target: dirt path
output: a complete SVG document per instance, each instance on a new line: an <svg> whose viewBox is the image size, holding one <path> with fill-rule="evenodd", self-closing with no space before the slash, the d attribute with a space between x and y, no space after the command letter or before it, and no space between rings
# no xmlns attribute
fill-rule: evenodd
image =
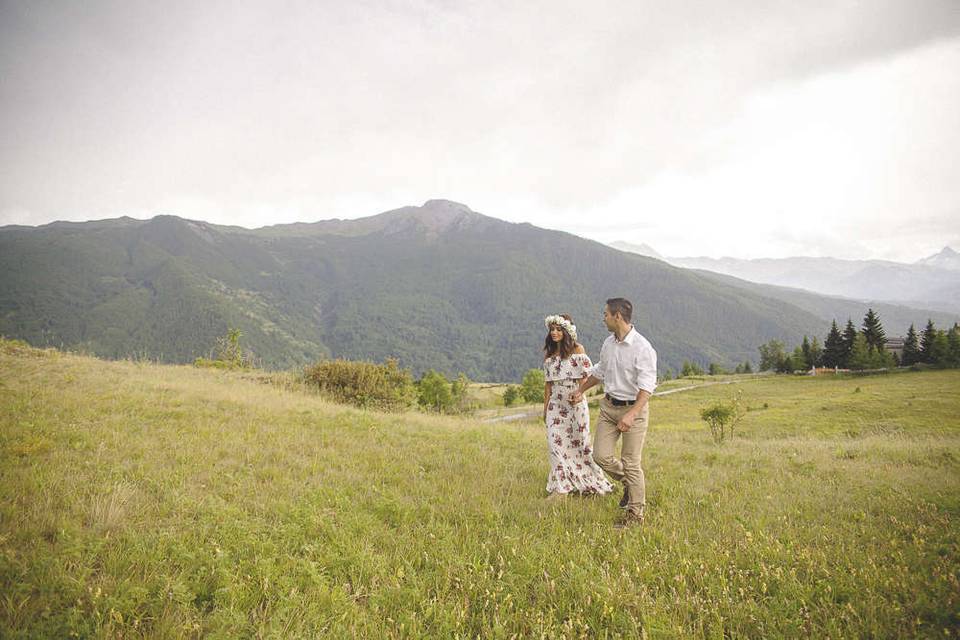
<svg viewBox="0 0 960 640"><path fill-rule="evenodd" d="M655 397L663 396L672 394L706 387L746 382L758 378L745 378L747 379L729 380L712 382L675 388L663 391L657 391L652 394ZM523 412L488 418L481 421L487 423L510 422L535 417L542 414L542 409L536 410L527 410Z"/></svg>

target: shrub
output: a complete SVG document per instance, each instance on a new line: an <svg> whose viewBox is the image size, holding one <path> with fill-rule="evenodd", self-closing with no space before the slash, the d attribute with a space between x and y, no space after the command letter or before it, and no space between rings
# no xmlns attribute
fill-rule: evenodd
<svg viewBox="0 0 960 640"><path fill-rule="evenodd" d="M409 370L400 368L396 359L389 359L383 364L336 359L320 362L307 368L304 372L304 379L306 383L314 385L324 394L336 401L349 403L361 407L375 408L394 411L412 407L417 402L417 390Z"/></svg>
<svg viewBox="0 0 960 640"><path fill-rule="evenodd" d="M728 436L733 437L735 427L743 417L746 412L742 397L742 392L738 391L729 402L719 401L701 410L701 418L707 423L714 440L718 445Z"/></svg>
<svg viewBox="0 0 960 640"><path fill-rule="evenodd" d="M520 394L524 401L529 403L540 402L544 402L545 384L545 375L542 369L529 369L524 375L522 380Z"/></svg>
<svg viewBox="0 0 960 640"><path fill-rule="evenodd" d="M248 351L244 351L240 345L241 331L236 328L229 328L226 334L217 338L215 349L216 355L212 358L199 357L194 362L194 366L226 369L247 369L252 367L253 355Z"/></svg>
<svg viewBox="0 0 960 640"><path fill-rule="evenodd" d="M699 364L684 360L681 370L680 376L681 378L693 376L701 376L705 373Z"/></svg>
<svg viewBox="0 0 960 640"><path fill-rule="evenodd" d="M450 384L442 373L431 370L423 375L418 385L418 402L420 406L426 409L443 413L451 410L454 405L454 398Z"/></svg>
<svg viewBox="0 0 960 640"><path fill-rule="evenodd" d="M521 388L517 385L508 385L503 394L503 400L505 406L510 406L514 404L520 397L520 390Z"/></svg>
<svg viewBox="0 0 960 640"><path fill-rule="evenodd" d="M709 375L713 376L718 375L723 375L729 373L723 366L718 363L710 362L708 369Z"/></svg>

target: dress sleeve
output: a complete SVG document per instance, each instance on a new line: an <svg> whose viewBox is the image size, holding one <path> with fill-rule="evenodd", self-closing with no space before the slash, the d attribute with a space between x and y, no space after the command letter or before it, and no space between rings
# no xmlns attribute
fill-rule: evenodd
<svg viewBox="0 0 960 640"><path fill-rule="evenodd" d="M580 354L578 357L580 361L580 365L582 370L585 377L593 373L594 366L589 357L585 354Z"/></svg>

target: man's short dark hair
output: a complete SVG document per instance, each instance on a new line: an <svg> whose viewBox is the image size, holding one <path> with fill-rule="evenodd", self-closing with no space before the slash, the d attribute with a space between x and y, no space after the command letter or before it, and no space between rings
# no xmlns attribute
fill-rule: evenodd
<svg viewBox="0 0 960 640"><path fill-rule="evenodd" d="M622 318L625 322L630 323L632 318L632 305L630 301L624 298L611 298L606 301L606 304L611 315L615 315L619 313Z"/></svg>

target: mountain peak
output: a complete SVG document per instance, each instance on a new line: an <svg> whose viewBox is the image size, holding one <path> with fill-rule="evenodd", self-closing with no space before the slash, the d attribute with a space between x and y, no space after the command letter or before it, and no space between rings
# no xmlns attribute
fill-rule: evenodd
<svg viewBox="0 0 960 640"><path fill-rule="evenodd" d="M945 246L940 252L919 260L916 264L954 270L960 270L960 255L949 246Z"/></svg>
<svg viewBox="0 0 960 640"><path fill-rule="evenodd" d="M393 233L418 229L425 232L430 236L467 225L477 221L484 217L464 204L449 200L441 199L429 199L420 207L410 206L386 212L372 218L381 220L386 223L383 229L389 233Z"/></svg>
<svg viewBox="0 0 960 640"><path fill-rule="evenodd" d="M437 211L452 211L468 213L474 213L470 207L464 204L455 201L444 199L428 199L420 208L424 210Z"/></svg>

